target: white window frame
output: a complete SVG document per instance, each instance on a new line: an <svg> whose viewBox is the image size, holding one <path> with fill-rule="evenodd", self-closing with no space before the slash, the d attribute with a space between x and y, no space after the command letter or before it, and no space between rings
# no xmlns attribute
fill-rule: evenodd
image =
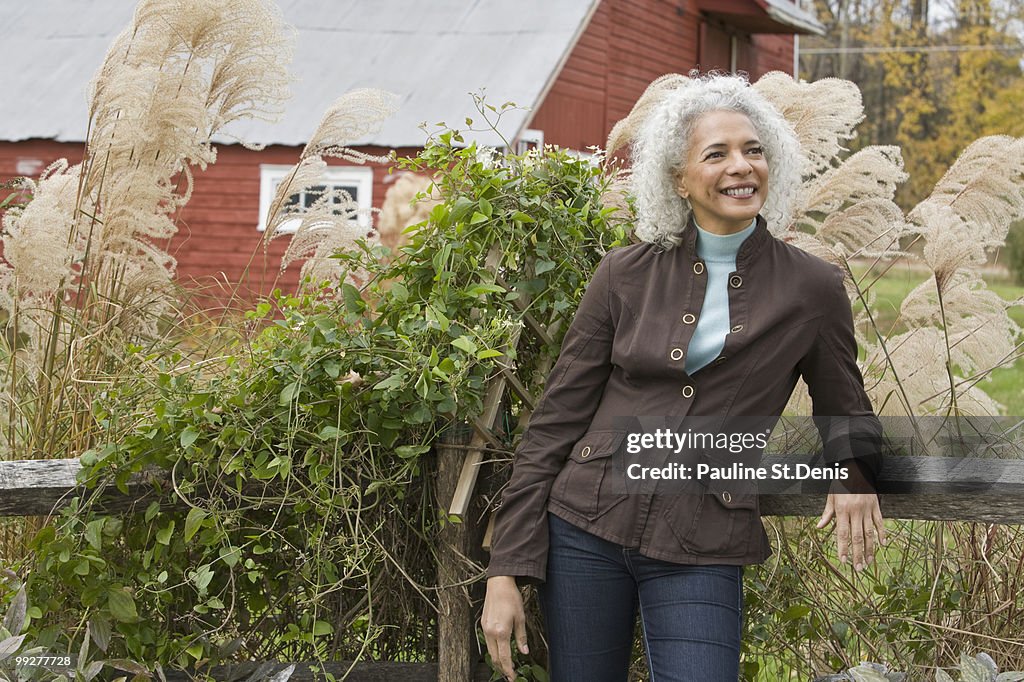
<svg viewBox="0 0 1024 682"><path fill-rule="evenodd" d="M522 154L531 148L535 148L539 150L543 150L544 142L544 131L539 129L524 129L517 139L514 145L517 154Z"/></svg>
<svg viewBox="0 0 1024 682"><path fill-rule="evenodd" d="M371 228L370 211L372 207L373 169L365 166L328 166L321 179L325 184L353 186L357 188L356 203L361 211L356 219L359 225L367 229ZM257 230L263 233L266 229L266 216L279 183L293 167L288 165L260 164L260 189L259 216ZM297 217L280 223L277 229L282 233L295 232L302 220Z"/></svg>

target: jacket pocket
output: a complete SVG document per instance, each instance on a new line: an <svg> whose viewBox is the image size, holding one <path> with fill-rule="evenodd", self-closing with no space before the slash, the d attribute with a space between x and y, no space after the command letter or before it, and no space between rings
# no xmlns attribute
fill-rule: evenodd
<svg viewBox="0 0 1024 682"><path fill-rule="evenodd" d="M666 520L683 549L691 554L721 557L739 557L747 555L760 539L760 523L757 493L731 494L725 491L715 493L680 495L674 499L665 512Z"/></svg>
<svg viewBox="0 0 1024 682"><path fill-rule="evenodd" d="M620 431L596 431L585 434L574 446L569 456L554 482L551 493L552 501L590 520L596 519L626 497L625 480L616 480L613 455L617 454L626 434Z"/></svg>

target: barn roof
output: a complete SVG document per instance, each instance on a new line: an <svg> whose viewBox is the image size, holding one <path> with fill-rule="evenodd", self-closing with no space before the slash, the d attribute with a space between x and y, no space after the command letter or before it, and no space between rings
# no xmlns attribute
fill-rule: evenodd
<svg viewBox="0 0 1024 682"><path fill-rule="evenodd" d="M285 19L299 29L291 71L297 78L282 121L275 124L252 121L237 123L230 131L253 143L303 145L333 99L356 87L377 87L399 94L399 111L373 136L357 142L391 147L422 146L425 136L418 124L442 121L460 127L467 116L479 120L469 93L487 89L488 102L497 105L510 100L522 106L538 107L600 0L332 0L277 0ZM0 23L0 44L5 57L0 79L0 140L16 141L33 138L83 142L86 131L86 89L114 37L128 24L136 3L125 0L48 0L9 4ZM502 117L500 129L507 136L516 137L530 113L516 109Z"/></svg>
<svg viewBox="0 0 1024 682"><path fill-rule="evenodd" d="M802 9L792 0L696 0L696 6L703 13L749 33L815 34L824 36L825 28L814 15Z"/></svg>

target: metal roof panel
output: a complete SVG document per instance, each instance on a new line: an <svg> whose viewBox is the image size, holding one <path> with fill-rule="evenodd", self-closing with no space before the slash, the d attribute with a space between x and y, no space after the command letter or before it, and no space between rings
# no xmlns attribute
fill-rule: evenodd
<svg viewBox="0 0 1024 682"><path fill-rule="evenodd" d="M390 146L421 146L426 137L417 125L443 120L458 128L467 116L479 119L468 92L487 88L489 102L498 105L509 99L523 106L537 106L545 87L582 30L599 0L442 0L335 0L325 12L325 3L308 0L280 0L279 5L285 20L299 29L291 71L297 78L281 122L274 124L257 121L240 121L226 132L260 144L304 145L330 102L356 87L377 87L399 94L400 109L376 135L354 143ZM83 141L87 127L86 89L115 36L128 24L134 7L123 0L48 0L5 7L5 21L0 23L0 44L7 67L0 71L0 139L14 141L31 138ZM526 112L514 111L501 118L501 131L508 137L515 136L526 119ZM481 142L494 144L496 135L481 135Z"/></svg>

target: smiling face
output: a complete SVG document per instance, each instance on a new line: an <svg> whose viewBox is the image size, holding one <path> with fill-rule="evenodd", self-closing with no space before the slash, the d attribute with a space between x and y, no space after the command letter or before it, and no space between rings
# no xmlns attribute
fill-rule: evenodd
<svg viewBox="0 0 1024 682"><path fill-rule="evenodd" d="M690 203L696 221L702 229L718 234L731 234L745 229L761 210L767 196L768 186L768 167L758 135L749 118L743 113L725 110L716 110L701 115L696 121L690 136L688 150L683 171L676 176L676 191Z"/></svg>

